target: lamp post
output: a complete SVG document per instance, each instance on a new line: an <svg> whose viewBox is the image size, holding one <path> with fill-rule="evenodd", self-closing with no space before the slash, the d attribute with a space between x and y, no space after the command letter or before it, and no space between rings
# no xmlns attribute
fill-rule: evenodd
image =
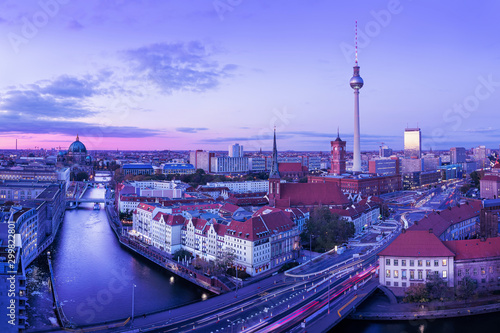
<svg viewBox="0 0 500 333"><path fill-rule="evenodd" d="M310 237L310 262L312 259L312 235L313 235L311 232Z"/></svg>
<svg viewBox="0 0 500 333"><path fill-rule="evenodd" d="M328 289L328 314L330 314L330 290L331 278L329 278Z"/></svg>
<svg viewBox="0 0 500 333"><path fill-rule="evenodd" d="M135 289L136 285L134 284L133 283L132 298L132 323L134 319L134 299Z"/></svg>

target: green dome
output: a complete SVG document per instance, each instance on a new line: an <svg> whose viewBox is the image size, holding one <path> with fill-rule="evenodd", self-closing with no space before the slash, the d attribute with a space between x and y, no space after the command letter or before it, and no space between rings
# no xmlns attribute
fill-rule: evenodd
<svg viewBox="0 0 500 333"><path fill-rule="evenodd" d="M80 143L79 138L77 134L76 141L71 144L68 150L69 153L86 153L87 151L85 146L81 141Z"/></svg>

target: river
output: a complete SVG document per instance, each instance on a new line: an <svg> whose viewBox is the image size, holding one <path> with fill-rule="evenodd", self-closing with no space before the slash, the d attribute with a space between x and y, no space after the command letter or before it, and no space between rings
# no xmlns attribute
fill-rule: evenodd
<svg viewBox="0 0 500 333"><path fill-rule="evenodd" d="M122 247L110 227L102 203L101 210L93 210L93 203L84 203L77 209L66 211L65 217L54 243L48 249L51 253L57 291L67 318L79 325L85 325L121 319L131 316L133 285L135 285L135 315L158 311L190 302L206 299L210 293L176 276ZM52 300L48 284L49 274L46 256L42 255L28 267L28 313L29 331L34 332L49 329L57 324L52 306ZM105 189L95 189L87 190L84 198L103 198Z"/></svg>

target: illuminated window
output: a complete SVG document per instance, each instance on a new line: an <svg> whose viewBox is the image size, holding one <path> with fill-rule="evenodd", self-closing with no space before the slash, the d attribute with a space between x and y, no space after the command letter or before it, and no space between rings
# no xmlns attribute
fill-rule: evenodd
<svg viewBox="0 0 500 333"><path fill-rule="evenodd" d="M442 266L447 266L447 261L448 260L444 259L442 261Z"/></svg>
<svg viewBox="0 0 500 333"><path fill-rule="evenodd" d="M391 271L390 270L386 270L386 278L390 278L391 276Z"/></svg>
<svg viewBox="0 0 500 333"><path fill-rule="evenodd" d="M442 276L443 278L447 278L447 271L445 270L442 271Z"/></svg>

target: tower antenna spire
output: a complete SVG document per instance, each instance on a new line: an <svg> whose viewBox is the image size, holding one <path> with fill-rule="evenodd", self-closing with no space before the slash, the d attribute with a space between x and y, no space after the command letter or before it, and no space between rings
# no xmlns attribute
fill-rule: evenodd
<svg viewBox="0 0 500 333"><path fill-rule="evenodd" d="M356 67L358 64L358 44L357 27L357 19L355 22L355 61Z"/></svg>

